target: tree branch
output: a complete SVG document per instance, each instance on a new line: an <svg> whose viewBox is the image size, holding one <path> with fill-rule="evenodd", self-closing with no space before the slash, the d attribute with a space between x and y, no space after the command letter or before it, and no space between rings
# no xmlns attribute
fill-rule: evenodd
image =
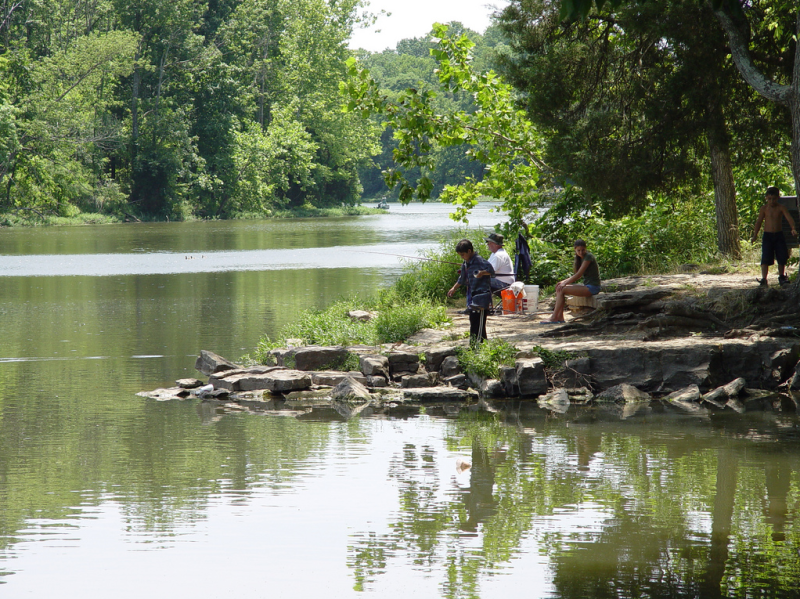
<svg viewBox="0 0 800 599"><path fill-rule="evenodd" d="M732 57L740 73L747 83L768 100L785 106L789 103L792 92L792 87L779 84L766 77L756 66L749 51L749 44L745 37L723 5L717 9L712 9L714 13L728 37ZM797 82L797 74L798 68L797 61L795 61L795 82ZM797 18L800 19L800 12Z"/></svg>

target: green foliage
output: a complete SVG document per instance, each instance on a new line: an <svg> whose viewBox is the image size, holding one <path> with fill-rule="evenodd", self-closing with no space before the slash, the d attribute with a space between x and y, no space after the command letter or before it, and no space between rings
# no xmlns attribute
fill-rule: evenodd
<svg viewBox="0 0 800 599"><path fill-rule="evenodd" d="M392 130L397 146L393 152L394 161L402 168L386 170L385 179L389 187L399 186L399 199L405 203L415 197L424 201L432 196L434 182L424 173L433 169L435 153L442 148L467 144L469 157L487 165L482 179L468 179L459 185L447 185L439 198L458 206L453 217L463 219L483 195L503 201L503 209L515 222L521 219L518 199L534 193L538 179L540 138L523 112L516 107L514 92L492 71L478 73L473 66L469 52L475 44L466 36L448 37L447 26L435 24L436 46L430 51L437 64L438 91L410 87L391 99L385 95L373 77L353 59L348 61L350 79L341 85L342 93L349 99L348 108L367 117L378 114ZM475 104L474 109L441 111L435 102L439 94L457 92L471 94ZM420 168L423 174L417 181L410 180L405 171Z"/></svg>
<svg viewBox="0 0 800 599"><path fill-rule="evenodd" d="M553 369L559 369L563 367L565 362L576 357L575 354L566 350L550 350L537 345L532 348L530 351L543 360L546 368Z"/></svg>
<svg viewBox="0 0 800 599"><path fill-rule="evenodd" d="M651 198L650 204L641 211L615 219L604 217L603 206L596 204L587 207L585 197L574 188L567 188L544 214L531 224L531 251L533 260L532 279L543 285L552 284L572 274L573 242L579 238L586 240L589 250L596 256L602 278L608 278L646 272L662 272L689 262L710 262L717 256L714 204L704 197L679 200L661 197Z"/></svg>
<svg viewBox="0 0 800 599"><path fill-rule="evenodd" d="M457 355L462 372L473 373L484 378L499 378L499 366L513 366L519 349L502 339L490 339L474 346L457 348Z"/></svg>
<svg viewBox="0 0 800 599"><path fill-rule="evenodd" d="M414 302L403 298L397 294L389 292L381 295L378 310L378 314L374 322L376 339L381 343L390 343L404 341L418 331L424 328L438 327L448 321L445 307L440 303L434 303L421 298Z"/></svg>
<svg viewBox="0 0 800 599"><path fill-rule="evenodd" d="M269 351L279 347L286 347L286 339L300 339L306 345L346 345L365 344L372 345L402 341L423 328L441 326L448 321L445 307L441 303L437 304L423 300L413 302L402 299L391 289L380 294L378 298L366 300L355 298L338 300L323 310L307 310L302 312L295 321L284 326L274 340L265 336L259 342L254 353L255 362L270 363ZM377 317L369 321L360 321L350 318L347 313L353 310L368 310L377 312Z"/></svg>
<svg viewBox="0 0 800 599"><path fill-rule="evenodd" d="M436 91L440 87L436 73L437 65L430 51L436 47L435 35L433 31L424 37L400 40L394 50L388 49L378 53L360 52L358 56L360 64L368 70L386 96L395 99L408 88L429 91ZM431 198L438 198L445 186L459 184L468 179L482 180L486 165L479 160L471 159L468 152L476 149L466 143L433 148L431 155L431 165L424 167L401 168L407 180L416 183L424 175L432 181ZM364 197L383 195L396 199L401 189L388 190L381 173L398 167L392 155L398 144L393 135L394 130L389 126L381 136L381 153L373 157L371 164L363 165L359 172L364 188ZM465 28L461 23L454 21L447 24L451 35L466 34L476 44L472 50L476 72L485 72L491 69L491 58L496 48L502 45L499 29L495 26L490 26L483 35ZM473 112L476 107L473 96L463 91L453 90L443 93L438 93L431 99L435 110L443 114L459 111Z"/></svg>
<svg viewBox="0 0 800 599"><path fill-rule="evenodd" d="M225 217L245 212L263 214L307 204L317 208L356 204L361 191L357 166L377 150L375 126L341 110L337 87L345 72L346 40L359 20L360 0L329 3L322 0L249 0L206 3L189 0L162 0L83 2L56 0L15 5L1 18L0 61L0 208L11 211L22 208L34 215L68 215L76 211L133 214L143 219L162 218Z"/></svg>
<svg viewBox="0 0 800 599"><path fill-rule="evenodd" d="M406 260L404 265L405 271L394 283L393 289L403 300L412 301L424 299L437 303L445 301L446 293L456 281L458 271L461 264L461 259L455 251L455 247L458 241L465 238L470 240L478 253L485 258L489 253L484 240L486 233L477 229L459 228L440 240L437 247L421 252L421 256L427 260Z"/></svg>

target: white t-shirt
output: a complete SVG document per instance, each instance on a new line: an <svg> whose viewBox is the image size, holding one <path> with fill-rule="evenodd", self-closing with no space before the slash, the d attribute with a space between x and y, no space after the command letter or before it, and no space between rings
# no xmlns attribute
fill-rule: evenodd
<svg viewBox="0 0 800 599"><path fill-rule="evenodd" d="M505 275L496 277L497 280L504 283L509 284L513 283L515 281L513 265L509 256L505 250L502 247L488 257L488 261L492 266L496 273L506 273Z"/></svg>

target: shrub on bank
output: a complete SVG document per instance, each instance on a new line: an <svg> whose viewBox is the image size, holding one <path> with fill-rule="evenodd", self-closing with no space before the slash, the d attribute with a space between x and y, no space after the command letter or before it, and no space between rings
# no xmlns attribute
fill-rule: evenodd
<svg viewBox="0 0 800 599"><path fill-rule="evenodd" d="M421 329L440 326L449 321L444 305L433 303L423 299L413 302L401 300L390 288L379 294L377 298L366 301L356 298L338 300L324 310L312 309L303 311L296 320L284 326L274 340L264 335L257 345L253 360L259 363L270 363L270 350L280 347L285 347L288 339L300 339L304 345L339 345L344 346L360 344L373 345L403 341ZM348 313L353 310L365 310L377 312L377 317L369 321L360 321L349 318Z"/></svg>
<svg viewBox="0 0 800 599"><path fill-rule="evenodd" d="M708 263L719 259L716 241L716 226L714 204L706 198L677 199L655 195L646 207L638 212L616 218L607 217L599 201L587 205L586 197L576 188L566 188L553 203L530 227L533 268L531 279L540 285L550 285L572 274L573 241L579 238L586 240L588 249L596 256L603 279L628 275L670 271L679 265L689 263ZM552 263L545 270L539 265L542 256ZM553 260L559 260L555 268L551 268Z"/></svg>
<svg viewBox="0 0 800 599"><path fill-rule="evenodd" d="M499 366L513 366L519 349L502 339L493 338L475 346L457 348L457 353L459 364L463 372L475 374L482 377L495 379L499 378Z"/></svg>
<svg viewBox="0 0 800 599"><path fill-rule="evenodd" d="M435 303L441 303L447 300L446 294L458 278L458 271L462 262L455 250L458 241L465 238L471 241L478 254L485 258L490 254L484 240L487 233L480 229L459 228L447 236L440 239L436 247L419 253L426 260L416 260L408 259L404 261L405 271L395 282L393 288L401 299L413 301L423 298Z"/></svg>

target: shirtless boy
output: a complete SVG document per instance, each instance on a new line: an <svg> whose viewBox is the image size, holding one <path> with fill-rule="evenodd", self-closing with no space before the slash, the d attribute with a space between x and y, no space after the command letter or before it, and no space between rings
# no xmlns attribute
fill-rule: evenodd
<svg viewBox="0 0 800 599"><path fill-rule="evenodd" d="M788 277L785 273L785 269L788 258L788 249L782 231L782 217L786 218L791 227L792 236L797 237L794 221L785 207L778 203L780 193L777 187L768 187L766 194L766 204L761 207L755 226L752 241L755 242L762 223L764 224L764 231L762 239L762 250L761 267L762 277L759 281L760 286L767 286L767 278L769 268L777 259L780 285L788 283Z"/></svg>

